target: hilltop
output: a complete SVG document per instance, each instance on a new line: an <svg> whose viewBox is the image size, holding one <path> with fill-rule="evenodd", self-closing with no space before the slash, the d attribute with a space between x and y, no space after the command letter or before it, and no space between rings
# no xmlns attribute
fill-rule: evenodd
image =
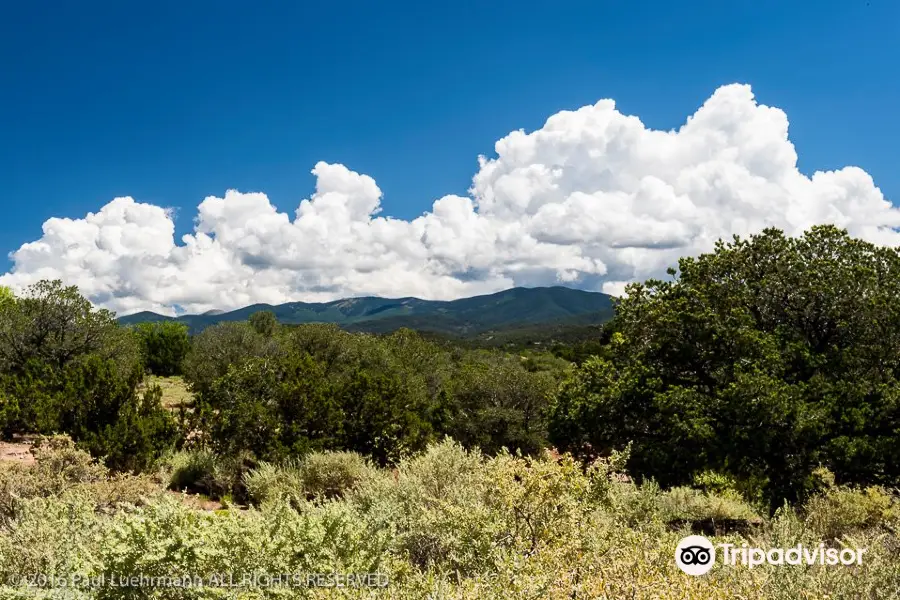
<svg viewBox="0 0 900 600"><path fill-rule="evenodd" d="M227 321L246 321L251 314L260 311L272 311L280 323L289 325L320 322L333 323L352 331L383 333L406 327L421 331L453 336L478 336L489 332L521 328L583 326L599 324L609 320L613 314L613 297L606 294L558 287L514 288L492 294L447 301L433 301L410 297L401 298L361 297L342 299L324 303L291 302L278 305L256 304L230 311L208 311L202 314L171 317L146 311L118 318L123 325L170 320L182 322L188 325L193 334L211 325Z"/></svg>

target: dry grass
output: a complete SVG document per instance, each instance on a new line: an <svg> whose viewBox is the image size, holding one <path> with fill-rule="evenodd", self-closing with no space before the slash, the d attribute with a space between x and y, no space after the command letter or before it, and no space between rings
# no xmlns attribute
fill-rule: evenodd
<svg viewBox="0 0 900 600"><path fill-rule="evenodd" d="M743 598L783 600L832 598L896 598L900 583L900 545L896 524L900 499L892 490L834 487L799 507L781 509L773 516L763 515L754 531L713 537L714 542L777 548L849 545L868 549L863 564L851 566L762 566L755 568L717 564L709 574L695 578L680 572L674 562L675 546L690 529L671 530L668 518L744 518L750 513L737 497L620 481L613 464L597 464L587 472L569 458L528 459L505 455L486 457L447 441L403 461L393 470L365 469L361 479L339 496L267 502L244 511L214 504L199 497L173 493L147 494L140 479L99 480L97 467L69 445L58 444L51 452L39 453L36 467L7 464L9 476L4 480L10 507L0 529L0 598L33 598L185 600L296 598L538 600L645 598L677 600ZM258 586L241 589L142 585L126 592L113 587L65 589L61 586L26 588L22 574L44 574L59 578L163 576L208 578L225 573L241 581L245 574L383 574L389 586L381 589ZM316 472L321 476L330 463L343 480L346 456L321 455ZM285 475L269 464L265 478L277 481Z"/></svg>
<svg viewBox="0 0 900 600"><path fill-rule="evenodd" d="M189 390L187 384L181 376L164 377L152 375L147 375L144 380L140 389L144 389L154 385L159 385L162 391L162 403L164 407L170 410L177 410L182 406L189 407L193 399L193 395Z"/></svg>

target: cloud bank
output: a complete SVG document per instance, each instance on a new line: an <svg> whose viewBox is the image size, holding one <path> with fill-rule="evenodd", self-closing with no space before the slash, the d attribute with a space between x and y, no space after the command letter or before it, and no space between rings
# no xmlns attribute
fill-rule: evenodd
<svg viewBox="0 0 900 600"><path fill-rule="evenodd" d="M847 228L852 234L880 244L900 246L900 211L886 200L867 172L855 167L806 176L797 170L797 155L788 135L788 118L782 110L757 103L748 85L721 86L677 131L648 130L638 118L618 112L612 99L554 115L536 132L514 131L495 144L496 159L481 157L467 197L448 195L434 201L430 211L410 221L380 215L382 192L372 178L339 164L317 163L312 171L317 180L315 193L301 201L293 216L276 210L265 194L228 190L223 197L209 196L199 204L193 233L175 242L173 215L162 207L119 197L81 219L50 219L43 224L43 236L12 253L13 269L0 277L0 283L18 289L44 278L58 278L77 286L95 303L124 314L146 309L173 315L176 306L191 312L233 308L259 302L324 301L353 295L410 296L444 300L520 286L562 284L619 294L627 282L660 275L680 257L710 250L718 238L755 233L770 225L796 235L814 224L831 223Z"/></svg>

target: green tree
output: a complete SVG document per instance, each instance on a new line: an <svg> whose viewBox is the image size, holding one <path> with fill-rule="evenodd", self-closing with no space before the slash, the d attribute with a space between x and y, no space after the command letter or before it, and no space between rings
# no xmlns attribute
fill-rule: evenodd
<svg viewBox="0 0 900 600"><path fill-rule="evenodd" d="M272 311L259 311L250 315L249 320L250 324L256 332L265 337L270 338L277 332L279 325L277 318Z"/></svg>
<svg viewBox="0 0 900 600"><path fill-rule="evenodd" d="M187 325L174 321L160 321L162 322L142 323L135 326L135 331L141 345L145 368L155 375L166 376L181 375L183 363L191 348Z"/></svg>
<svg viewBox="0 0 900 600"><path fill-rule="evenodd" d="M396 463L404 454L423 449L430 439L431 426L427 419L427 412L423 397L408 387L408 382L396 373L361 370L355 372L352 379L338 392L343 415L341 443L343 449L355 451L371 457L381 465Z"/></svg>
<svg viewBox="0 0 900 600"><path fill-rule="evenodd" d="M120 378L112 361L94 356L70 365L61 379L62 387L56 392L58 400L53 404L60 408L60 425L55 429L69 433L76 442L95 456L102 457L111 469L126 471L140 471L151 467L159 456L173 448L178 439L178 431L174 418L161 405L162 390L156 385L140 393L136 392L137 380Z"/></svg>
<svg viewBox="0 0 900 600"><path fill-rule="evenodd" d="M234 456L247 451L264 460L276 460L318 449L338 448L343 418L323 368L308 355L291 354L274 359L253 358L229 368L227 373L216 380L198 400L199 428L205 432L212 447L221 453Z"/></svg>
<svg viewBox="0 0 900 600"><path fill-rule="evenodd" d="M278 340L270 340L259 334L248 323L232 322L225 322L207 328L193 338L190 352L183 362L183 370L185 379L191 386L195 394L201 395L207 392L218 378L225 376L232 366L238 366L253 358L275 357L283 352Z"/></svg>
<svg viewBox="0 0 900 600"><path fill-rule="evenodd" d="M493 453L504 447L512 451L520 450L527 454L534 454L547 445L547 419L556 382L551 372L537 370L529 358L517 356L503 356L497 352L472 352L460 364L454 376L451 400L451 415L444 431L465 446L479 446L484 452Z"/></svg>
<svg viewBox="0 0 900 600"><path fill-rule="evenodd" d="M31 360L25 368L14 374L4 374L0 379L0 404L5 408L5 435L15 432L50 434L62 432L69 434L80 446L98 457L104 457L112 469L139 470L150 466L157 457L177 442L177 431L173 417L160 405L161 391L158 387L149 389L142 395L135 393L141 370L131 371L128 377L123 376L115 361L94 354L81 357L58 369L36 360Z"/></svg>
<svg viewBox="0 0 900 600"><path fill-rule="evenodd" d="M39 433L67 433L82 447L99 457L105 457L113 468L131 470L145 468L176 441L177 433L173 419L159 404L160 390L156 389L139 396L135 391L143 375L138 344L134 334L118 325L110 311L94 309L75 287L65 287L58 281L42 281L27 289L23 295L0 302L0 425L5 436L18 432Z"/></svg>
<svg viewBox="0 0 900 600"><path fill-rule="evenodd" d="M632 285L618 305L614 333L602 357L587 360L561 389L551 430L553 440L560 446L580 451L586 444L601 453L633 441L631 470L667 484L688 483L695 474L710 468L748 480L764 481L772 504L802 496L810 489L812 469L825 463L844 483L894 482L900 473L900 406L896 376L900 368L900 255L896 249L879 247L853 238L835 227L821 226L793 239L772 228L749 238L718 243L713 253L679 261L679 271L670 270L671 280Z"/></svg>
<svg viewBox="0 0 900 600"><path fill-rule="evenodd" d="M133 338L116 323L114 313L103 309L94 309L90 302L80 294L75 286L65 287L58 281L41 281L27 288L22 296L0 303L0 372L16 372L23 369L33 359L60 368L83 355L94 354L113 359L124 369L133 368L137 363L139 349Z"/></svg>

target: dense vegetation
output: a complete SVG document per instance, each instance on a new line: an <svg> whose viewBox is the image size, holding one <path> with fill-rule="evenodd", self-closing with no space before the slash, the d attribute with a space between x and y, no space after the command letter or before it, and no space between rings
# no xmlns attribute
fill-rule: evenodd
<svg viewBox="0 0 900 600"><path fill-rule="evenodd" d="M151 466L160 453L174 444L178 436L175 420L160 406L160 390L152 388L139 393L137 388L143 374L140 346L132 332L119 326L110 312L96 309L72 287L64 287L58 282L39 282L19 298L8 296L0 304L0 431L7 437L20 433L68 433L82 446L97 456L104 456L111 467L126 470L141 470Z"/></svg>
<svg viewBox="0 0 900 600"><path fill-rule="evenodd" d="M185 376L196 394L195 411L186 418L202 443L225 455L247 454L266 461L301 455L311 450L351 450L365 454L381 464L393 463L406 453L423 449L427 443L447 435L493 452L504 446L534 454L546 444L547 421L556 382L569 367L565 361L549 356L532 357L450 348L426 341L407 329L382 337L348 333L333 325L307 325L285 329L259 328L243 323L225 323L208 328L195 338L194 351L184 365Z"/></svg>
<svg viewBox="0 0 900 600"><path fill-rule="evenodd" d="M422 453L402 459L394 470L377 469L351 453L314 453L284 466L262 464L244 474L251 508L204 511L163 490L164 483L203 457L178 455L163 461L157 474L115 478L62 440L51 440L50 447L37 449L37 466L0 469L0 593L9 598L119 599L124 598L206 599L219 598L474 598L492 600L599 598L780 598L892 598L900 585L897 528L900 523L900 504L886 489L829 487L799 506L756 519L752 508L731 489L712 492L683 487L663 490L650 482L638 485L617 475L625 456L596 462L586 471L572 459L518 458L505 453L490 458L448 442L430 446ZM728 533L718 539L740 545L749 539L765 547L846 543L867 549L863 565L848 567L717 567L701 578L680 573L672 558L675 545L686 532L683 521L739 519L755 523L752 534ZM335 587L314 574L360 575L374 587ZM112 587L132 577L154 582L128 588ZM43 574L34 588L26 588L26 574ZM266 577L292 574L279 582Z"/></svg>
<svg viewBox="0 0 900 600"><path fill-rule="evenodd" d="M489 349L478 335L464 344L403 329L375 336L324 324L283 325L271 311L257 311L242 322L220 322L191 337L186 326L171 320L126 327L60 282L42 282L18 295L0 288L0 430L4 436L67 434L36 450L36 467L0 467L0 560L7 576L20 572L209 572L232 565L251 570L380 570L389 574L397 597L585 597L654 594L669 577L684 584L672 597L717 597L725 591L758 597L765 583L781 597L866 594L900 584L897 499L891 490L900 475L900 255L897 250L873 246L832 227L819 227L796 239L775 230L717 245L714 253L682 260L667 280L633 284L608 324L562 343L554 324L553 344L534 339L535 325ZM725 571L706 579L684 580L670 560L675 541L688 529L707 525L739 527L728 535L778 542L832 542L846 534L871 550L866 568L825 573L817 569L765 575ZM163 495L166 487L221 501L227 510L210 514ZM160 375L187 385L183 400L164 406ZM71 519L71 542L61 539L60 520ZM276 524L285 527L279 542L267 542ZM208 591L186 597L219 597Z"/></svg>
<svg viewBox="0 0 900 600"><path fill-rule="evenodd" d="M134 329L138 339L143 356L143 364L148 372L156 375L165 376L181 375L182 365L190 350L190 340L187 326L181 323L166 321L149 323L139 323Z"/></svg>
<svg viewBox="0 0 900 600"><path fill-rule="evenodd" d="M671 281L653 281L631 286L628 297L619 304L611 341L597 358L587 361L561 389L553 439L562 447L575 450L584 442L600 450L635 442L630 469L667 485L687 483L697 473L711 469L731 474L778 506L784 498L799 500L816 485L813 470L825 464L842 483L897 483L900 472L900 256L896 249L876 247L830 227L819 227L800 238L790 238L772 229L750 239L718 244L715 253L682 260Z"/></svg>

